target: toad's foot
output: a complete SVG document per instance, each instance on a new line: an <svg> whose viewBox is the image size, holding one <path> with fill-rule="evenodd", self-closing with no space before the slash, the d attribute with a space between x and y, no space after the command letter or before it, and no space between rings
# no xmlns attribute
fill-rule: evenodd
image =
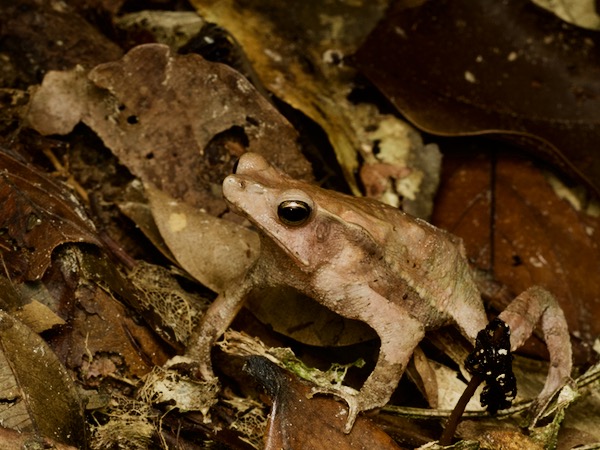
<svg viewBox="0 0 600 450"><path fill-rule="evenodd" d="M317 394L326 394L338 397L346 403L348 407L348 413L346 423L344 427L344 433L348 434L352 429L359 413L366 408L362 408L362 403L360 399L360 392L352 388L345 386L341 386L339 387L313 387L309 395L310 398Z"/></svg>
<svg viewBox="0 0 600 450"><path fill-rule="evenodd" d="M548 394L546 387L542 392L533 402L529 410L529 428L535 427L540 420L563 408L577 398L577 384L572 378L565 378L562 383L553 391L548 389Z"/></svg>

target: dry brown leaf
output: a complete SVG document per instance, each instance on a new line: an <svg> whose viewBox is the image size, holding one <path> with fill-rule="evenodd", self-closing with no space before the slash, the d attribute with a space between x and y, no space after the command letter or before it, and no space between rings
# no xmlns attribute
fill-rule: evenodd
<svg viewBox="0 0 600 450"><path fill-rule="evenodd" d="M118 201L117 205L120 211L131 220L150 241L157 250L166 258L174 264L178 263L164 241L152 215L150 207L143 191L142 184L137 180L135 180L127 186L122 197Z"/></svg>
<svg viewBox="0 0 600 450"><path fill-rule="evenodd" d="M84 446L85 428L82 407L74 384L67 372L45 341L27 327L4 312L0 311L0 420L4 427L27 432L35 432L40 437L46 437L79 447Z"/></svg>
<svg viewBox="0 0 600 450"><path fill-rule="evenodd" d="M64 325L65 321L61 318L47 306L35 300L33 300L25 305L14 313L15 318L16 318L32 329L34 332L39 333L46 331L56 326Z"/></svg>
<svg viewBox="0 0 600 450"><path fill-rule="evenodd" d="M202 314L202 311L208 309L209 299L197 295L184 290L172 273L165 267L149 264L140 260L133 269L127 274L127 279L136 290L136 310L143 315L153 330L174 347L180 349L183 353L183 348Z"/></svg>
<svg viewBox="0 0 600 450"><path fill-rule="evenodd" d="M551 0L532 0L535 4L552 12L561 19L569 23L585 28L596 30L600 30L600 15L598 15L596 6L594 1L588 0L568 0L559 2L555 2Z"/></svg>
<svg viewBox="0 0 600 450"><path fill-rule="evenodd" d="M515 141L530 151L534 151L564 172L586 183L596 194L600 194L600 162L596 149L600 136L598 121L600 110L600 57L596 50L600 44L599 34L569 25L525 0L502 2L487 0L473 3L469 0L434 0L422 2L405 0L395 2L385 17L356 54L356 61L361 70L381 91L415 126L430 133L447 136L466 136L491 134ZM552 2L565 7L566 2Z"/></svg>
<svg viewBox="0 0 600 450"><path fill-rule="evenodd" d="M255 151L264 155L275 164L299 178L310 179L310 166L299 151L296 130L240 75L225 65L208 62L196 55L173 55L166 45L150 44L134 48L119 61L99 65L88 74L83 71L51 72L45 78L41 87L33 96L28 117L31 126L43 134L68 133L80 120L91 127L127 168L146 183L151 183L173 197L215 215L221 215L226 209L220 194L222 179L230 173L235 160L245 151Z"/></svg>

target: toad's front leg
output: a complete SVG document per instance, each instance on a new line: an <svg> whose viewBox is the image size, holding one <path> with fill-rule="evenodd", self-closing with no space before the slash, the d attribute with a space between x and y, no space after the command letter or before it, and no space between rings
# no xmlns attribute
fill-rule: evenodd
<svg viewBox="0 0 600 450"><path fill-rule="evenodd" d="M572 367L572 352L567 323L563 312L556 300L549 292L539 286L534 286L525 291L512 301L509 305L499 316L511 328L511 351L521 346L532 333L536 324L540 322L550 357L550 366L545 385L538 397L534 411L533 423L537 420L544 407L556 391L569 381Z"/></svg>
<svg viewBox="0 0 600 450"><path fill-rule="evenodd" d="M319 392L333 394L343 399L348 404L349 410L345 430L346 434L350 432L359 412L383 406L388 402L409 362L415 348L424 336L424 328L421 322L412 316L405 308L393 303L365 286L357 286L349 289L349 296L344 303L344 308L340 309L334 304L326 306L343 316L365 322L375 330L381 340L378 358L375 368L358 392L350 389L334 390L315 388L312 393Z"/></svg>
<svg viewBox="0 0 600 450"><path fill-rule="evenodd" d="M250 285L243 281L240 283L232 283L232 288L226 290L220 294L210 306L188 340L185 357L188 357L198 364L197 377L208 381L215 378L212 367L211 358L211 349L216 340L225 332L243 305L246 297L250 289Z"/></svg>

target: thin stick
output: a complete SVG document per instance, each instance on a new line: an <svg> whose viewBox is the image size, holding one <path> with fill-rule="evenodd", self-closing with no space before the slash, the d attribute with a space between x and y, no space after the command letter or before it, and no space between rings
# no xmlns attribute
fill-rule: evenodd
<svg viewBox="0 0 600 450"><path fill-rule="evenodd" d="M473 396L479 385L483 382L483 378L478 375L474 375L471 379L457 403L451 414L444 430L439 440L439 445L443 446L447 446L451 445L456 429L460 420L469 401Z"/></svg>

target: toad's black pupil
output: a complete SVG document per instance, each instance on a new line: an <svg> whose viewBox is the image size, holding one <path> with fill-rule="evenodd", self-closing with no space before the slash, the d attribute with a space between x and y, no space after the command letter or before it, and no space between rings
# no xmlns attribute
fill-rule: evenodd
<svg viewBox="0 0 600 450"><path fill-rule="evenodd" d="M278 208L278 215L281 221L287 225L298 226L303 224L310 217L311 209L309 205L305 202L297 200L292 200L288 201L285 201L280 204Z"/></svg>

